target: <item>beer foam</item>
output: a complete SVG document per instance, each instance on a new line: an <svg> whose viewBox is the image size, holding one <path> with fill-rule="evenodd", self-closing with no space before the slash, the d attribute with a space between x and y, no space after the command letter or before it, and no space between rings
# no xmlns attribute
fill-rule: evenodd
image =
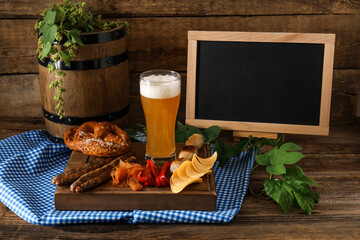
<svg viewBox="0 0 360 240"><path fill-rule="evenodd" d="M181 85L180 87L181 82L180 79L179 79L174 76L170 75L151 75L143 78L144 79L140 81L140 94L147 98L160 99L169 98L174 97L180 95L181 89Z"/></svg>

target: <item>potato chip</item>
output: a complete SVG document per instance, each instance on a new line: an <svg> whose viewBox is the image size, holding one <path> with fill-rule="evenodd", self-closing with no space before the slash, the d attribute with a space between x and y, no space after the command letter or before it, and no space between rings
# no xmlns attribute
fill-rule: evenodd
<svg viewBox="0 0 360 240"><path fill-rule="evenodd" d="M201 177L201 175L205 174L203 173L205 172L200 172L194 169L193 164L192 162L186 166L186 172L189 177L193 177L196 176ZM199 174L200 176L198 176Z"/></svg>
<svg viewBox="0 0 360 240"><path fill-rule="evenodd" d="M202 165L207 166L211 166L209 165L213 166L217 158L217 152L215 152L211 157L207 158L201 158L197 156L197 159Z"/></svg>
<svg viewBox="0 0 360 240"><path fill-rule="evenodd" d="M195 158L194 156L192 163L193 161L194 168L196 171L201 172L205 172L211 169L213 165L204 165L201 163L200 162L195 154Z"/></svg>
<svg viewBox="0 0 360 240"><path fill-rule="evenodd" d="M176 185L180 185L179 186L183 184L183 181L181 181L178 175L178 171L175 171L172 175L170 179L170 186Z"/></svg>
<svg viewBox="0 0 360 240"><path fill-rule="evenodd" d="M171 190L173 193L177 193L181 192L184 188L193 183L200 183L204 180L201 178L189 178L189 180L185 182L184 183L181 187L177 187L177 186L170 185L171 189Z"/></svg>
<svg viewBox="0 0 360 240"><path fill-rule="evenodd" d="M172 175L170 179L170 185L178 186L182 186L185 182L189 180L190 178L186 173L186 168L187 164L192 163L189 161L184 161L180 166Z"/></svg>
<svg viewBox="0 0 360 240"><path fill-rule="evenodd" d="M187 181L189 177L186 172L186 168L189 163L191 163L191 161L187 160L183 162L176 171L178 172L178 177L179 177L181 181Z"/></svg>
<svg viewBox="0 0 360 240"><path fill-rule="evenodd" d="M187 175L191 178L199 178L210 172L212 171L210 170L206 172L200 172L196 171L193 167L192 162L186 166L186 171Z"/></svg>
<svg viewBox="0 0 360 240"><path fill-rule="evenodd" d="M195 161L197 161L196 156L197 155L194 155L191 162L192 162L193 167L195 171L200 172L202 172L200 169L199 170L195 164Z"/></svg>

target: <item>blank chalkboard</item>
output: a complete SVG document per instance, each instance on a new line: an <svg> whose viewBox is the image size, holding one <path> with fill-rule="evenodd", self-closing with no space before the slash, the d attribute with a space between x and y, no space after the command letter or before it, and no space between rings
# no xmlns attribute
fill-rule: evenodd
<svg viewBox="0 0 360 240"><path fill-rule="evenodd" d="M277 43L205 41L199 41L197 51L196 98L195 115L197 119L232 120L236 121L315 125L319 125L322 79L324 48L324 44Z"/></svg>
<svg viewBox="0 0 360 240"><path fill-rule="evenodd" d="M315 35L298 34L292 38L286 33L270 33L279 37L268 40L267 36L257 33L256 38L250 38L248 32L244 40L237 40L226 35L221 39L221 32L215 32L215 40L208 35L200 37L194 37L196 41L188 45L193 48L188 63L196 66L188 66L188 88L193 87L192 91L187 92L193 95L190 99L195 103L189 104L192 114L187 114L187 121L196 120L194 125L199 125L200 121L225 124L230 130L263 131L265 123L265 132L279 132L302 133L304 129L306 134L318 134L322 135L328 133L331 92L333 51L332 56L325 50L331 42L334 43L334 37L325 34ZM331 71L330 78L324 81L324 77L329 78L328 71ZM205 32L198 32L198 36ZM277 126L284 126L283 130ZM320 35L323 40L318 40ZM241 124L236 127L237 122ZM252 124L255 128L251 129ZM307 40L303 40L305 36Z"/></svg>

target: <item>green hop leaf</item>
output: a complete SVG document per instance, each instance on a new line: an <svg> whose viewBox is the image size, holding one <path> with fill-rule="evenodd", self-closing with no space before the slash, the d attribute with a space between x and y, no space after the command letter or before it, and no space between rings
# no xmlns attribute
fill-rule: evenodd
<svg viewBox="0 0 360 240"><path fill-rule="evenodd" d="M230 147L227 151L228 158L229 157L233 157L238 156L241 152L245 151L250 142L250 138L249 140L244 140L240 141L234 145Z"/></svg>
<svg viewBox="0 0 360 240"><path fill-rule="evenodd" d="M205 136L205 140L207 140L204 142L208 142L208 143L216 139L219 135L221 131L220 127L216 126L212 126L210 127L209 127L203 131L203 135Z"/></svg>
<svg viewBox="0 0 360 240"><path fill-rule="evenodd" d="M56 12L52 11L47 11L46 15L45 16L45 24L52 25L54 24L56 16Z"/></svg>
<svg viewBox="0 0 360 240"><path fill-rule="evenodd" d="M137 134L138 133L134 130L129 128L126 128L125 131L128 135L131 141L134 142L139 142L135 137Z"/></svg>
<svg viewBox="0 0 360 240"><path fill-rule="evenodd" d="M297 163L297 162L306 156L299 152L286 152L285 157L284 155L285 160L284 163L289 165Z"/></svg>
<svg viewBox="0 0 360 240"><path fill-rule="evenodd" d="M259 165L266 166L270 165L270 159L274 152L273 150L270 151L263 154L259 155L256 156L256 161Z"/></svg>
<svg viewBox="0 0 360 240"><path fill-rule="evenodd" d="M286 173L286 169L283 164L279 163L281 164L268 165L266 168L267 172L271 174L278 175Z"/></svg>
<svg viewBox="0 0 360 240"><path fill-rule="evenodd" d="M61 51L60 54L61 57L63 62L67 65L66 66L70 67L70 58L69 54L65 51Z"/></svg>
<svg viewBox="0 0 360 240"><path fill-rule="evenodd" d="M276 140L270 139L269 139L262 137L263 138L258 139L260 138L255 138L254 143L257 144L258 148L262 148L265 145L269 145L273 147L275 147L279 144L278 143Z"/></svg>
<svg viewBox="0 0 360 240"><path fill-rule="evenodd" d="M83 44L81 40L80 33L80 31L76 29L72 29L71 31L70 29L69 35L70 33L71 41L74 43L76 43L80 45L81 46L83 46Z"/></svg>
<svg viewBox="0 0 360 240"><path fill-rule="evenodd" d="M311 215L314 204L318 202L319 196L319 194L314 192L310 191L308 186L303 186L296 183L296 182L285 180L284 183L288 188L290 188L295 198L297 203L303 211L310 215Z"/></svg>
<svg viewBox="0 0 360 240"><path fill-rule="evenodd" d="M283 181L282 181L278 179L271 180L267 179L264 183L266 193L275 201L277 202L286 214L287 214L293 205L294 199L294 197L290 189L286 187L284 187Z"/></svg>
<svg viewBox="0 0 360 240"><path fill-rule="evenodd" d="M302 153L298 152L288 152L291 151L296 151L301 150L301 148L295 144L290 142L291 143L286 143L279 147L275 147L270 151L264 154L263 154L256 156L256 161L259 165L266 166L266 170L271 174L279 175L285 173L285 169L284 164L285 164L289 165L294 164L304 157L305 157Z"/></svg>
<svg viewBox="0 0 360 240"><path fill-rule="evenodd" d="M65 30L69 30L73 27L72 26L70 22L65 22L63 25L63 26Z"/></svg>
<svg viewBox="0 0 360 240"><path fill-rule="evenodd" d="M282 175L284 180L277 179L269 180L265 180L264 184L266 193L275 201L278 203L285 213L289 213L288 212L292 206L300 207L303 211L310 215L312 211L314 204L318 202L320 194L312 191L311 192L309 185L319 186L315 181L305 175L300 167L295 165L290 168L286 169L286 173Z"/></svg>
<svg viewBox="0 0 360 240"><path fill-rule="evenodd" d="M56 6L56 8L54 9L56 13L55 22L56 23L58 23L62 21L65 17L65 12L60 6L60 8Z"/></svg>
<svg viewBox="0 0 360 240"><path fill-rule="evenodd" d="M291 142L287 142L289 143L283 143L285 144L281 145L280 149L284 151L301 151L302 149L301 147Z"/></svg>
<svg viewBox="0 0 360 240"><path fill-rule="evenodd" d="M217 153L218 153L218 157L217 159L219 162L219 166L221 167L225 166L228 161L228 159L239 155L241 152L245 150L248 145L250 140L243 140L232 146L231 147L226 144L219 141L216 141L214 148Z"/></svg>
<svg viewBox="0 0 360 240"><path fill-rule="evenodd" d="M57 33L57 26L55 25L50 26L52 27L48 27L45 31L44 29L43 35L43 39L45 43L50 43L52 44L54 42L56 33ZM44 28L46 26L45 24Z"/></svg>
<svg viewBox="0 0 360 240"><path fill-rule="evenodd" d="M135 128L140 129L144 129L145 127L146 126L140 123L136 123L135 126Z"/></svg>
<svg viewBox="0 0 360 240"><path fill-rule="evenodd" d="M49 42L47 42L44 47L42 51L41 57L39 58L43 59L47 56L50 51L51 45L51 43Z"/></svg>
<svg viewBox="0 0 360 240"><path fill-rule="evenodd" d="M183 142L187 141L185 139L185 129L183 124L179 121L177 121L177 127L175 133L175 141L178 142Z"/></svg>
<svg viewBox="0 0 360 240"><path fill-rule="evenodd" d="M146 126L140 123L136 123L135 126L136 129L141 129L145 134L146 132Z"/></svg>
<svg viewBox="0 0 360 240"><path fill-rule="evenodd" d="M286 175L282 176L286 179L297 181L301 184L307 184L313 186L319 187L321 186L314 181L314 180L309 177L306 176L300 166L295 165L290 168L287 168L286 173Z"/></svg>
<svg viewBox="0 0 360 240"><path fill-rule="evenodd" d="M177 121L177 128L175 132L175 141L178 142L184 142L191 136L196 133L202 134L202 132L197 128L193 126L189 125L184 125L179 121Z"/></svg>
<svg viewBox="0 0 360 240"><path fill-rule="evenodd" d="M226 153L227 151L228 146L224 143L219 141L216 141L215 144L214 149L217 153L218 154L217 161L219 161L219 166L221 167L225 166L228 160L228 157Z"/></svg>

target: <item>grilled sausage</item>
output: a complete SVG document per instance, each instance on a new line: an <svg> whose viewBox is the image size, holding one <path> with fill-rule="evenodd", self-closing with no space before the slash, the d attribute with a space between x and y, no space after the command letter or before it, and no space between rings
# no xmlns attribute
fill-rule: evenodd
<svg viewBox="0 0 360 240"><path fill-rule="evenodd" d="M63 173L57 175L53 177L52 182L55 185L59 185L57 184L56 183L61 180L58 179L61 179L67 176L80 171L88 167L89 166L85 165L84 166L71 169L68 170L63 172Z"/></svg>
<svg viewBox="0 0 360 240"><path fill-rule="evenodd" d="M74 182L71 184L70 189L72 192L76 192L77 187L89 180L96 177L101 174L105 172L110 171L117 165L118 165L120 161L125 161L123 160L130 161L136 157L132 156L128 157L130 158L126 158L131 154L125 154L119 157L107 164L101 167L83 175Z"/></svg>
<svg viewBox="0 0 360 240"><path fill-rule="evenodd" d="M95 187L110 180L111 178L110 172L113 170L108 170L93 178L88 180L80 185L75 187L77 188L75 190L76 193L80 193Z"/></svg>
<svg viewBox="0 0 360 240"><path fill-rule="evenodd" d="M71 172L70 170L68 174L65 173L64 175L60 174L56 176L53 178L53 182L54 184L59 186L70 185L80 177L85 174L103 166L107 164L113 160L113 158L106 158L106 159L99 161L95 163L79 169L79 170L72 173Z"/></svg>

